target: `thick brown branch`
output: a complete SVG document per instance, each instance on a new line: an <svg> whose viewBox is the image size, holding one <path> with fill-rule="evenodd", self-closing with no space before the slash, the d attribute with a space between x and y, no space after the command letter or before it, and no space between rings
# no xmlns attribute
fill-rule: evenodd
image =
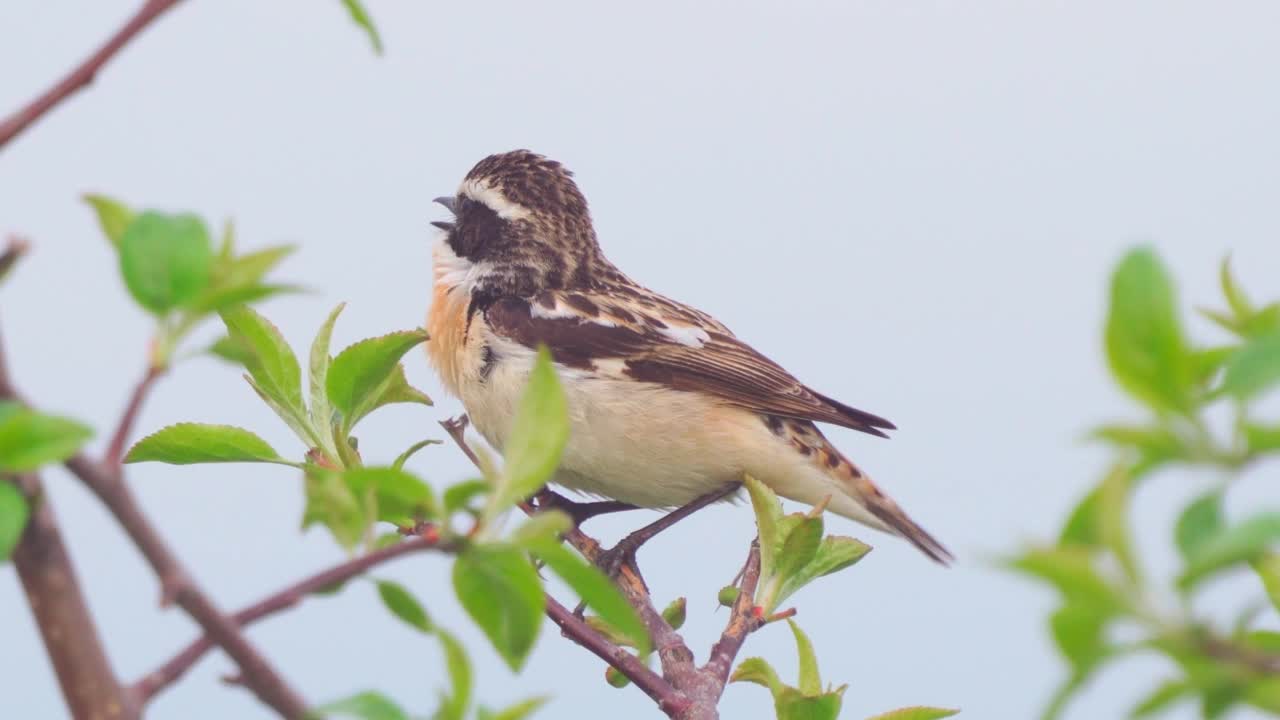
<svg viewBox="0 0 1280 720"><path fill-rule="evenodd" d="M139 704L118 682L104 649L51 506L38 476L30 474L13 478L31 504L30 519L11 557L64 696L70 715L77 720L136 720L139 716ZM10 377L2 348L0 348L0 400L19 400ZM9 268L21 253L12 243L5 264Z"/></svg>
<svg viewBox="0 0 1280 720"><path fill-rule="evenodd" d="M71 717L77 720L135 720L140 717L139 703L116 679L85 600L51 506L36 476L25 476L19 483L31 493L33 511L26 529L12 556L14 564L59 683Z"/></svg>
<svg viewBox="0 0 1280 720"><path fill-rule="evenodd" d="M136 13L99 48L56 84L10 117L0 123L0 149L68 97L92 83L98 71L140 32L159 16L177 4L178 0L148 0Z"/></svg>
<svg viewBox="0 0 1280 720"><path fill-rule="evenodd" d="M214 643L223 649L239 667L249 688L265 703L281 715L292 720L305 716L307 706L300 696L291 688L245 636L235 621L220 611L198 585L179 561L139 506L117 467L111 468L91 461L83 455L75 455L65 464L108 508L149 563L160 580L162 591L162 605L175 603L197 622Z"/></svg>
<svg viewBox="0 0 1280 720"><path fill-rule="evenodd" d="M304 579L236 612L231 618L238 626L243 627L277 613L294 607L312 593L343 583L379 565L408 554L429 549L446 549L435 538L413 537L396 544L347 561ZM133 691L141 701L145 703L182 677L201 657L216 645L209 635L202 635L162 665L133 684Z"/></svg>

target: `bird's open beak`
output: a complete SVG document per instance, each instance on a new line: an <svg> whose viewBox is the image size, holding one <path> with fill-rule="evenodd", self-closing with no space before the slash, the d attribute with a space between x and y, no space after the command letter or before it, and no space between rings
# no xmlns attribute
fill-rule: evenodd
<svg viewBox="0 0 1280 720"><path fill-rule="evenodd" d="M450 196L443 196L433 199L433 202L437 203L443 206L452 214L456 215L456 201L454 197ZM453 232L455 223L443 221L434 221L430 223L436 227L447 232Z"/></svg>

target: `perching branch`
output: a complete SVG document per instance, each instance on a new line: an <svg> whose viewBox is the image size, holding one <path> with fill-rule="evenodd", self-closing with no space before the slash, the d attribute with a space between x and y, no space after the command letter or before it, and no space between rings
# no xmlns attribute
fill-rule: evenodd
<svg viewBox="0 0 1280 720"><path fill-rule="evenodd" d="M132 492L124 481L119 466L109 467L78 454L66 461L66 467L96 494L121 525L151 566L162 584L162 605L176 604L197 622L212 641L224 650L239 667L245 683L262 701L281 715L292 720L304 717L308 708L305 702L283 679L240 630L236 622L217 608L176 557L137 503Z"/></svg>
<svg viewBox="0 0 1280 720"><path fill-rule="evenodd" d="M719 716L716 708L726 685L733 663L747 636L765 623L753 601L760 572L760 553L758 543L753 542L739 587L740 592L725 630L713 648L708 663L699 669L692 652L682 637L663 617L654 605L639 571L627 562L622 565L614 581L645 624L662 667L660 678L631 655L597 633L549 596L547 614L561 629L564 635L607 662L653 699L664 713L675 720L716 720ZM564 539L589 561L596 562L604 551L599 542L575 527L564 534ZM479 460L464 438L468 420L465 415L442 422L441 426L479 468ZM545 489L538 497L540 507L571 506L571 501ZM526 502L521 508L527 513L535 512L536 508Z"/></svg>
<svg viewBox="0 0 1280 720"><path fill-rule="evenodd" d="M147 0L137 12L99 48L56 84L27 105L0 123L0 149L48 112L72 95L92 83L99 70L140 32L162 14L176 5L179 0Z"/></svg>
<svg viewBox="0 0 1280 720"><path fill-rule="evenodd" d="M257 621L293 607L313 593L345 582L377 566L408 554L430 549L449 550L438 538L418 536L347 561L308 577L276 592L254 604L241 609L231 616L231 620L242 628ZM183 676L201 657L216 645L207 633L195 640L158 668L135 682L131 687L132 691L144 704Z"/></svg>

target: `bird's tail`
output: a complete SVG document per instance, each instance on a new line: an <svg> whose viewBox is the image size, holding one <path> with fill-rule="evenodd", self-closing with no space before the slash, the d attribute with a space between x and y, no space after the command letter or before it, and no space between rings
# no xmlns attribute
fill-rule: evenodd
<svg viewBox="0 0 1280 720"><path fill-rule="evenodd" d="M864 473L830 443L812 423L792 420L784 424L783 433L785 439L811 461L812 466L821 473L821 478L812 475L814 482L804 487L793 487L794 499L814 504L829 495L828 509L840 515L869 526L904 538L931 559L948 566L955 558L941 543L914 521Z"/></svg>

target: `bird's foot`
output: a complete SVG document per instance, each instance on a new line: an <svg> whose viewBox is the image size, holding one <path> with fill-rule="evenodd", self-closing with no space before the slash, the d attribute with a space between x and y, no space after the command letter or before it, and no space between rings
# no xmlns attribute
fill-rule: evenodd
<svg viewBox="0 0 1280 720"><path fill-rule="evenodd" d="M583 522L600 515L639 509L637 506L617 501L574 502L548 489L544 489L536 495L537 506L540 510L553 509L563 512L570 517L575 528L579 528Z"/></svg>

